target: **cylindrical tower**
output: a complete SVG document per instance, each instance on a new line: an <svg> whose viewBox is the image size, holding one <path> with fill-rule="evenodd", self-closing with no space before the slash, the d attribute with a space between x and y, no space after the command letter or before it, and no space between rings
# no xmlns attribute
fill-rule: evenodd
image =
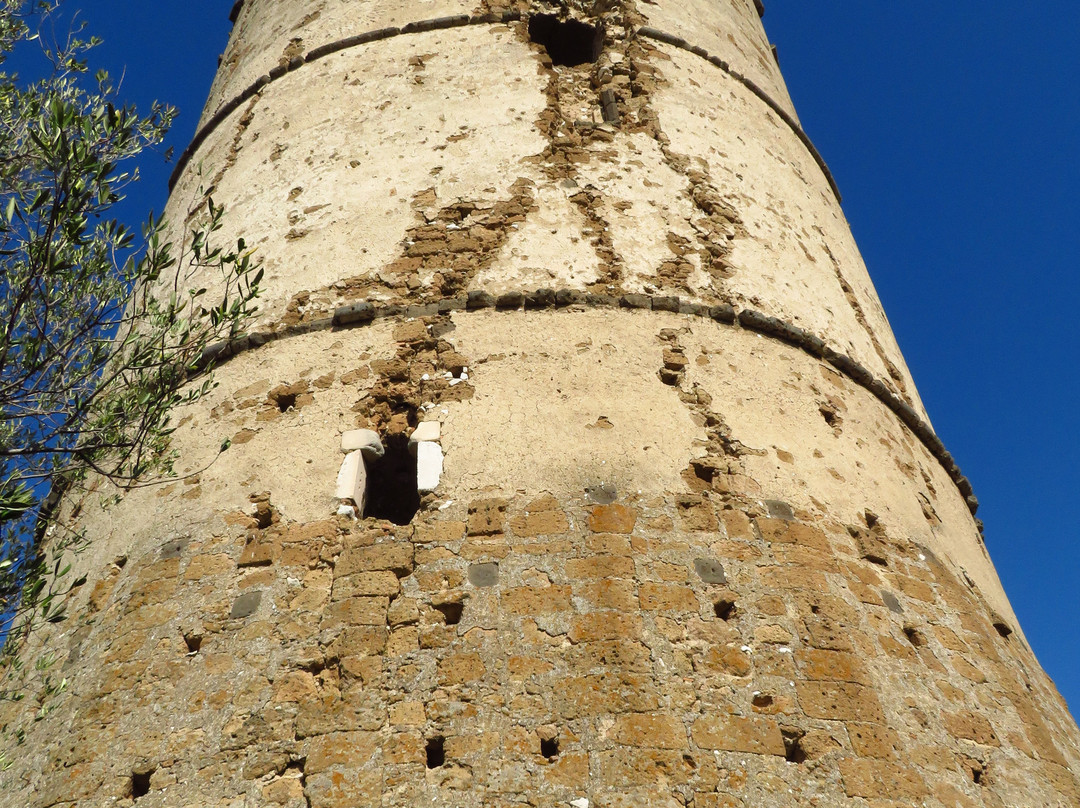
<svg viewBox="0 0 1080 808"><path fill-rule="evenodd" d="M249 337L217 351L219 385L206 402L176 415L180 470L201 473L165 487L135 490L105 512L81 502L76 518L92 537L69 622L50 636L71 685L46 718L33 723L4 784L35 806L513 806L929 806L933 808L1080 805L1080 736L1068 711L1026 644L981 541L972 491L931 427L846 223L832 176L799 125L752 0L316 0L245 0L234 9L236 24L196 138L179 163L168 213L179 237L208 192L228 209L230 231L257 246L267 272L260 316Z"/></svg>

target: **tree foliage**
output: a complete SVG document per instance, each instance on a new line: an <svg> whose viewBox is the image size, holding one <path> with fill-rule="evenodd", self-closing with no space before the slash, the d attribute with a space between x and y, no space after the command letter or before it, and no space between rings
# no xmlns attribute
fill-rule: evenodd
<svg viewBox="0 0 1080 808"><path fill-rule="evenodd" d="M179 246L165 239L165 222L151 216L139 235L117 220L114 209L138 174L132 159L161 143L176 113L169 106L155 105L145 115L121 103L107 73L87 70L87 55L98 42L73 25L60 42L48 42L40 33L44 21L56 28L59 1L0 0L0 613L21 632L35 620L62 620L62 594L78 581L65 582L68 555L88 540L53 518L57 501L97 476L124 486L171 475L169 410L199 398L211 387L204 377L193 381L192 372L208 344L236 336L251 312L261 273L242 240L226 249L215 245L224 212L206 197L203 216ZM8 70L25 49L45 68L28 80ZM193 276L214 278L211 289L187 290Z"/></svg>

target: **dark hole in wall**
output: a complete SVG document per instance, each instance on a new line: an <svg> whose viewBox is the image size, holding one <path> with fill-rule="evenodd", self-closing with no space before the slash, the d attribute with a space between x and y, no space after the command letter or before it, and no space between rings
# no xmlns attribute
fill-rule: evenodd
<svg viewBox="0 0 1080 808"><path fill-rule="evenodd" d="M297 396L294 394L282 394L276 397L275 402L280 412L284 413L295 406Z"/></svg>
<svg viewBox="0 0 1080 808"><path fill-rule="evenodd" d="M438 611L443 614L446 625L457 625L460 621L462 617L464 603L453 601L434 605L434 608Z"/></svg>
<svg viewBox="0 0 1080 808"><path fill-rule="evenodd" d="M440 767L444 765L445 761L444 739L441 735L427 739L426 748L426 762L427 768L431 769Z"/></svg>
<svg viewBox="0 0 1080 808"><path fill-rule="evenodd" d="M902 630L910 642L914 647L923 647L926 643L925 637L916 629L912 627L906 627Z"/></svg>
<svg viewBox="0 0 1080 808"><path fill-rule="evenodd" d="M727 622L734 617L736 613L736 605L735 601L727 599L719 599L714 605L714 611L717 617Z"/></svg>
<svg viewBox="0 0 1080 808"><path fill-rule="evenodd" d="M409 451L407 435L392 435L383 438L385 453L383 457L370 463L367 468L368 477L367 498L364 516L387 520L399 525L406 525L411 522L420 506L420 497L417 487L417 459Z"/></svg>
<svg viewBox="0 0 1080 808"><path fill-rule="evenodd" d="M1012 631L1011 627L1003 621L999 620L993 623L993 626L1002 638L1007 638L1011 635Z"/></svg>
<svg viewBox="0 0 1080 808"><path fill-rule="evenodd" d="M131 795L133 799L137 799L149 793L150 787L150 781L154 770L152 769L146 771L132 774L131 783Z"/></svg>
<svg viewBox="0 0 1080 808"><path fill-rule="evenodd" d="M798 764L805 762L807 758L805 750L801 747L801 741L805 733L801 730L787 729L782 729L781 731L785 748L785 759L791 762Z"/></svg>
<svg viewBox="0 0 1080 808"><path fill-rule="evenodd" d="M557 736L556 738L542 739L540 743L541 754L549 760L555 759L559 753L559 742Z"/></svg>
<svg viewBox="0 0 1080 808"><path fill-rule="evenodd" d="M200 651L203 638L201 635L188 634L190 635L184 635L184 640L189 653L194 654Z"/></svg>
<svg viewBox="0 0 1080 808"><path fill-rule="evenodd" d="M547 51L554 65L573 66L596 62L601 53L604 35L602 26L594 26L575 20L560 21L555 15L539 14L529 18L528 30L531 41L543 46Z"/></svg>

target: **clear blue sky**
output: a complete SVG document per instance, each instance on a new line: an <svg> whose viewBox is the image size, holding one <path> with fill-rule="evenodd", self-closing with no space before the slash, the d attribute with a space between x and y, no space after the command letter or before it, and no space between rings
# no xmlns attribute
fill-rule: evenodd
<svg viewBox="0 0 1080 808"><path fill-rule="evenodd" d="M1024 3L766 0L765 21L801 119L837 179L851 225L936 429L976 487L990 551L1025 631L1040 660L1071 704L1080 706L1080 549L1076 530L1080 455L1077 302L1080 298L1078 201L1080 190L1080 6L1073 0ZM172 139L178 153L190 137L229 29L227 14L233 0L72 0L107 43L98 56L117 75L126 67L124 96L145 105L155 98L176 104L182 113ZM141 212L163 206L168 167L152 157L143 162L144 181L128 209Z"/></svg>

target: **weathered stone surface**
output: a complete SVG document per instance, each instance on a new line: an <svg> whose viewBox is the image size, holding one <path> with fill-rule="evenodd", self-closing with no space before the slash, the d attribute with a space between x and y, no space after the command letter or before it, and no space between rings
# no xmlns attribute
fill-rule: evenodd
<svg viewBox="0 0 1080 808"><path fill-rule="evenodd" d="M702 748L759 754L785 756L785 747L779 726L774 720L752 717L730 716L701 717L691 726L691 735L695 743Z"/></svg>
<svg viewBox="0 0 1080 808"><path fill-rule="evenodd" d="M71 595L68 619L28 641L26 669L45 651L70 687L61 697L0 704L0 724L27 732L0 787L35 807L282 805L286 808L407 805L751 808L849 808L1054 806L1079 804L1080 731L1028 651L970 516L968 485L930 427L821 163L795 121L754 4L732 2L570 3L559 13L604 30L598 61L557 66L535 23L555 7L537 2L270 0L240 5L201 133L179 175L168 213L176 244L207 189L230 211L221 238L257 244L267 272L252 335L220 348L215 389L173 414L181 484L133 488L107 510L97 506L114 491L93 478L62 513L93 542L72 564L88 580ZM354 457L346 499L356 498L361 467L382 504L377 513L334 512L340 448ZM422 456L436 445L445 461L434 487Z"/></svg>

